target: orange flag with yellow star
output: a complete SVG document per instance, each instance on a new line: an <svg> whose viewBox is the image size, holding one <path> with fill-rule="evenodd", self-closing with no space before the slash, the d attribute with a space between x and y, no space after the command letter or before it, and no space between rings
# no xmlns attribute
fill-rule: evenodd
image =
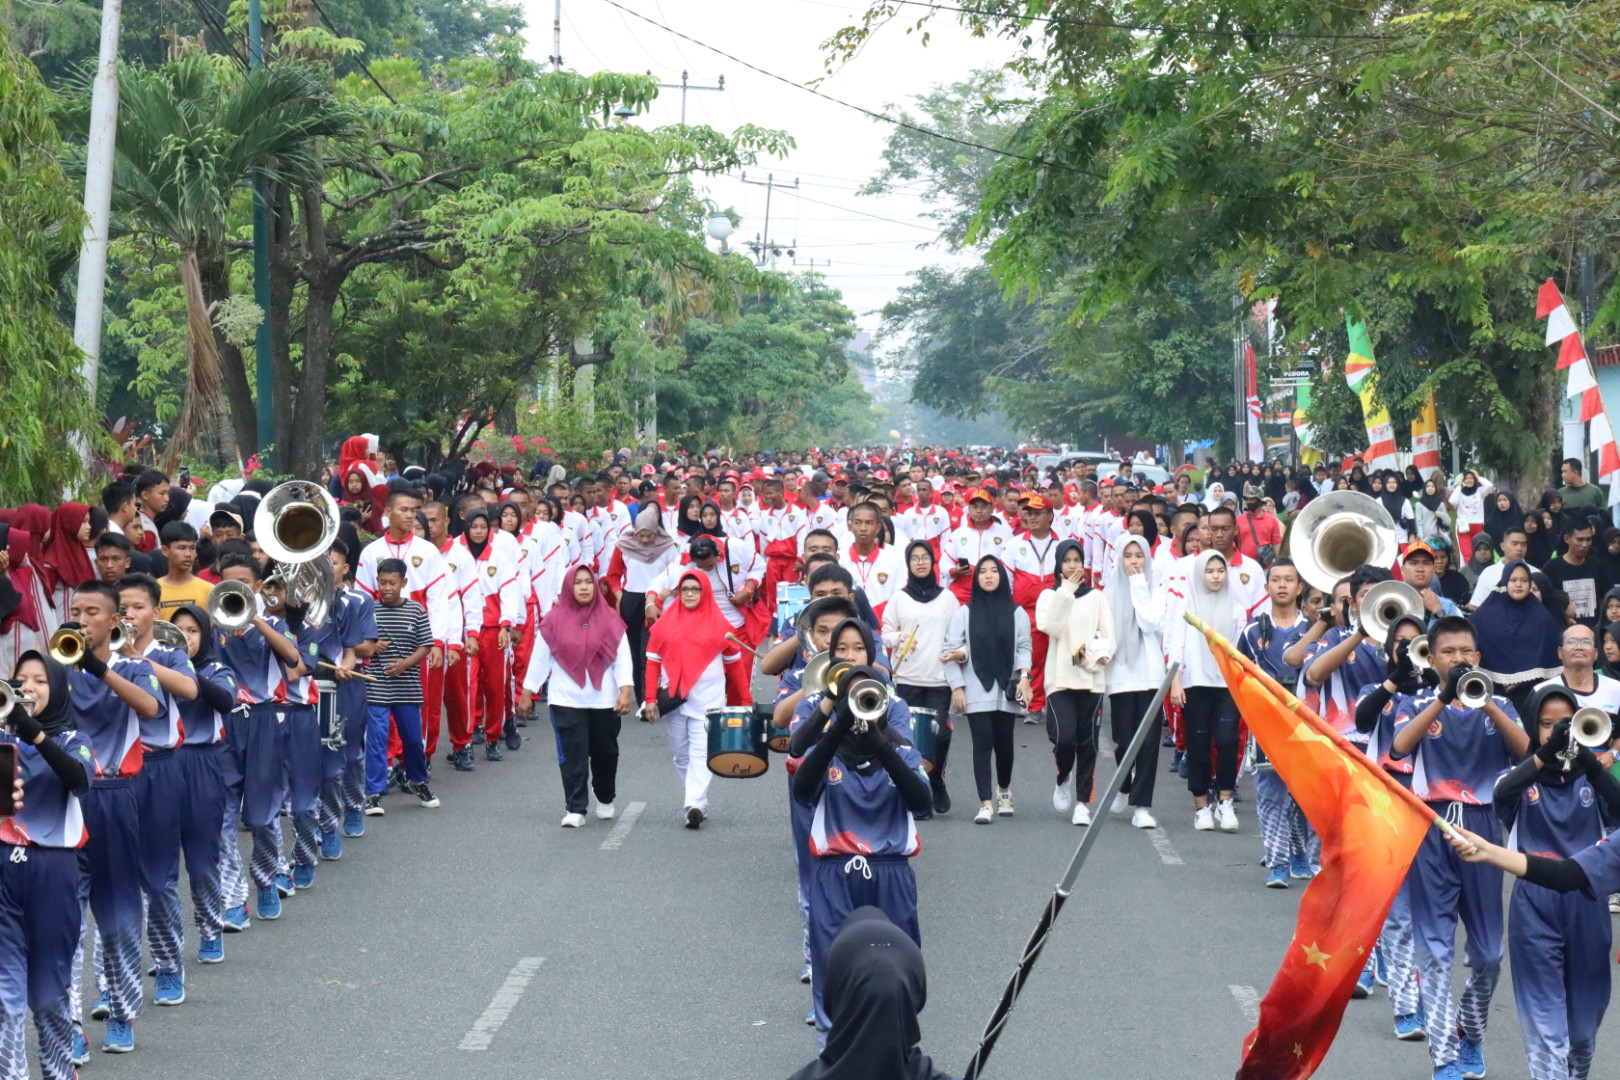
<svg viewBox="0 0 1620 1080"><path fill-rule="evenodd" d="M1322 840L1322 871L1309 883L1301 902L1295 932L1274 981L1261 1003L1259 1023L1245 1040L1238 1080L1302 1080L1315 1072L1333 1042L1351 992L1374 947L1388 911L1426 831L1436 823L1434 813L1301 702L1242 655L1226 639L1189 615L1187 620L1204 633L1245 723Z"/></svg>

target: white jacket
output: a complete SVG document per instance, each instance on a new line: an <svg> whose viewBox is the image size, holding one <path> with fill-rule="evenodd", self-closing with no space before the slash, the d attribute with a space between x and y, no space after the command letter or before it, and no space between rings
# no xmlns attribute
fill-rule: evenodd
<svg viewBox="0 0 1620 1080"><path fill-rule="evenodd" d="M1107 685L1107 674L1102 662L1111 658L1114 651L1114 630L1112 614L1100 590L1090 590L1085 596L1076 598L1074 589L1066 586L1043 590L1037 599L1035 625L1050 637L1045 662L1044 689L1049 693L1056 690L1079 690L1103 692ZM1084 653L1077 665L1072 658L1083 645Z"/></svg>

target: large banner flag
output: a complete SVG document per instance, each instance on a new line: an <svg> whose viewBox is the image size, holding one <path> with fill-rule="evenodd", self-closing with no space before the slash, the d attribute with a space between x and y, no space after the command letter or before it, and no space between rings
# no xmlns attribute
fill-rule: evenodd
<svg viewBox="0 0 1620 1080"><path fill-rule="evenodd" d="M1577 326L1554 281L1548 278L1538 292L1537 317L1548 319L1545 341L1547 345L1559 344L1558 370L1567 371L1566 397L1577 400L1576 410L1582 424L1590 422L1590 444L1599 454L1598 480L1609 485L1609 505L1620 504L1620 454L1595 375Z"/></svg>
<svg viewBox="0 0 1620 1080"><path fill-rule="evenodd" d="M1438 437L1439 426L1433 388L1428 391L1424 405L1412 422L1411 429L1413 459L1412 464L1418 469L1421 476L1427 477L1430 471L1441 466Z"/></svg>
<svg viewBox="0 0 1620 1080"><path fill-rule="evenodd" d="M1361 399L1368 439L1366 464L1369 469L1395 468L1398 464L1391 420L1387 409L1376 400L1377 372L1369 337L1361 320L1347 313L1346 317L1350 348L1345 367L1346 381Z"/></svg>
<svg viewBox="0 0 1620 1080"><path fill-rule="evenodd" d="M1258 1025L1246 1038L1237 1080L1304 1080L1315 1072L1333 1042L1346 1005L1382 929L1384 919L1428 828L1440 825L1432 811L1279 684L1244 657L1227 640L1189 613L1185 620L1204 633L1242 717L1317 832L1322 845L1322 871L1310 881L1301 902L1296 927L1274 981L1262 1001Z"/></svg>

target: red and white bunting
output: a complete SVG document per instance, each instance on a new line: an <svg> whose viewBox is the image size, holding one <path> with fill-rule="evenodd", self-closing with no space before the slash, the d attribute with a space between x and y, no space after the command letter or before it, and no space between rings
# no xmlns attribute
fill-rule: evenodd
<svg viewBox="0 0 1620 1080"><path fill-rule="evenodd" d="M1583 345L1578 328L1554 281L1549 278L1538 291L1537 317L1547 319L1546 345L1559 345L1557 370L1567 370L1566 398L1577 399L1579 418L1584 423L1589 422L1591 445L1599 454L1598 479L1609 485L1610 505L1620 504L1620 451L1616 445L1614 432L1605 410L1593 367Z"/></svg>

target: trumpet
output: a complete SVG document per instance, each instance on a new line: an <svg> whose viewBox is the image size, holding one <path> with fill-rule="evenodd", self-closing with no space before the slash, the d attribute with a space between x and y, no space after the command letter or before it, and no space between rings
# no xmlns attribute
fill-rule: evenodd
<svg viewBox="0 0 1620 1080"><path fill-rule="evenodd" d="M254 592L248 585L236 580L228 580L216 585L210 592L206 603L207 613L217 629L230 633L241 632L251 625L257 611L257 600Z"/></svg>
<svg viewBox="0 0 1620 1080"><path fill-rule="evenodd" d="M48 641L48 654L60 664L70 667L77 666L88 650L88 643L81 629L75 626L64 626L53 632Z"/></svg>
<svg viewBox="0 0 1620 1080"><path fill-rule="evenodd" d="M20 707L27 711L33 711L27 707L33 704L34 698L30 695L22 691L9 681L0 679L0 722L5 721L15 709Z"/></svg>
<svg viewBox="0 0 1620 1080"><path fill-rule="evenodd" d="M114 653L122 653L137 637L133 623L121 617L109 634L108 643L110 651Z"/></svg>
<svg viewBox="0 0 1620 1080"><path fill-rule="evenodd" d="M1390 629L1400 619L1409 617L1424 621L1424 608L1422 598L1415 588L1405 583L1391 580L1372 585L1359 604L1359 628L1365 636L1381 644L1386 640Z"/></svg>
<svg viewBox="0 0 1620 1080"><path fill-rule="evenodd" d="M1458 679L1456 703L1463 709L1480 709L1490 701L1494 690L1494 684L1488 675L1475 668L1470 668Z"/></svg>
<svg viewBox="0 0 1620 1080"><path fill-rule="evenodd" d="M808 691L820 692L835 698L839 696L838 682L847 671L853 666L846 661L834 661L829 649L813 654L802 671L801 686Z"/></svg>
<svg viewBox="0 0 1620 1080"><path fill-rule="evenodd" d="M1582 745L1595 753L1608 748L1613 738L1613 722L1608 713L1597 707L1586 707L1577 711L1570 720L1570 745L1558 755L1563 761L1563 771L1568 772Z"/></svg>
<svg viewBox="0 0 1620 1080"><path fill-rule="evenodd" d="M152 630L153 637L158 643L170 648L178 650L184 653L189 653L189 642L184 632L172 622L164 620L156 620L153 625Z"/></svg>
<svg viewBox="0 0 1620 1080"><path fill-rule="evenodd" d="M887 715L890 704L890 691L886 684L877 679L868 677L857 677L846 690L845 697L855 720L851 730L863 735L872 723Z"/></svg>
<svg viewBox="0 0 1620 1080"><path fill-rule="evenodd" d="M1426 671L1432 668L1429 643L1426 636L1419 636L1408 643L1408 656L1417 671Z"/></svg>

